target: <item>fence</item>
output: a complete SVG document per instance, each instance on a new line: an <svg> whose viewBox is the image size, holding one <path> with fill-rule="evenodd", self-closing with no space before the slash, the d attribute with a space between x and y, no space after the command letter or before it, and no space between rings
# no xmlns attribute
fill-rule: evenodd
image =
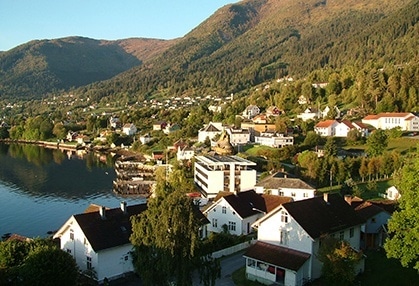
<svg viewBox="0 0 419 286"><path fill-rule="evenodd" d="M245 249L247 248L256 242L257 241L253 239L249 241L248 241L232 246L228 248L223 249L212 253L212 257L215 258L219 258L225 256L227 256Z"/></svg>

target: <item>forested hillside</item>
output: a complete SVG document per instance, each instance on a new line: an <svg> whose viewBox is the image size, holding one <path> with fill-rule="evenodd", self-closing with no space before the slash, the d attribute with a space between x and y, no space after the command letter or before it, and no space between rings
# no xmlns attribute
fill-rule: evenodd
<svg viewBox="0 0 419 286"><path fill-rule="evenodd" d="M134 98L163 97L167 95L195 95L238 92L262 82L288 75L301 78L309 75L312 71L326 68L339 69L350 66L355 74L368 63L373 63L377 67L418 62L419 26L419 0L402 2L393 0L379 1L353 0L349 1L336 0L326 1L312 0L301 2L289 0L248 0L225 6L188 34L149 65L145 65L123 74L108 82L89 87L89 94L95 94L96 100L106 96L119 96L126 93ZM325 81L329 79L319 77L314 80Z"/></svg>
<svg viewBox="0 0 419 286"><path fill-rule="evenodd" d="M167 48L176 41L169 41L150 39L130 39L115 41L103 41L77 37L70 37L61 39L32 41L0 54L0 97L38 98L47 93L58 90L85 85L97 81L108 79L148 60Z"/></svg>

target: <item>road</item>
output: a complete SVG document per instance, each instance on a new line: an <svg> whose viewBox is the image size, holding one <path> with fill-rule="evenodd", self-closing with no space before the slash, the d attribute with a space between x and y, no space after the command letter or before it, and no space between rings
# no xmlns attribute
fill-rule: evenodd
<svg viewBox="0 0 419 286"><path fill-rule="evenodd" d="M241 268L245 266L245 259L243 255L245 251L241 251L227 257L221 258L221 277L216 280L216 285L219 286L233 286L235 285L232 279L232 273ZM195 276L194 279L193 285L196 286L203 285L199 283L199 277Z"/></svg>

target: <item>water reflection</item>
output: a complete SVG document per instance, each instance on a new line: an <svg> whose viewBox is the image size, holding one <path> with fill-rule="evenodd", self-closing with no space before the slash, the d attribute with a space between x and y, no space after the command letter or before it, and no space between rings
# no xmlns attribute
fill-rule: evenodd
<svg viewBox="0 0 419 286"><path fill-rule="evenodd" d="M144 202L143 198L129 198L116 196L112 191L112 182L116 176L113 166L113 157L92 153L83 153L72 151L64 151L56 149L46 149L36 145L4 144L0 143L0 236L5 233L17 233L28 236L46 236L48 231L58 229L71 215L83 212L92 203L99 204L111 207L118 207L120 201L124 200L131 204Z"/></svg>
<svg viewBox="0 0 419 286"><path fill-rule="evenodd" d="M111 190L112 186L112 182L115 177L112 158L103 158L104 155L96 154L92 152L84 153L76 151L71 151L55 149L47 149L36 145L14 144L0 144L0 180L4 182L16 185L22 190L31 195L39 197L52 196L58 196L71 199L84 197L105 190Z"/></svg>

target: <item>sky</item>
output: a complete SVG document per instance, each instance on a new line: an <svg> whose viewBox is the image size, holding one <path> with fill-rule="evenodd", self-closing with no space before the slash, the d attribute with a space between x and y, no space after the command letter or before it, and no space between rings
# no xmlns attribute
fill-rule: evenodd
<svg viewBox="0 0 419 286"><path fill-rule="evenodd" d="M32 40L52 39L73 36L81 36L96 39L114 40L135 37L165 39L172 39L183 36L197 26L224 5L238 2L238 0L99 0L0 0L0 51L6 51Z"/></svg>

